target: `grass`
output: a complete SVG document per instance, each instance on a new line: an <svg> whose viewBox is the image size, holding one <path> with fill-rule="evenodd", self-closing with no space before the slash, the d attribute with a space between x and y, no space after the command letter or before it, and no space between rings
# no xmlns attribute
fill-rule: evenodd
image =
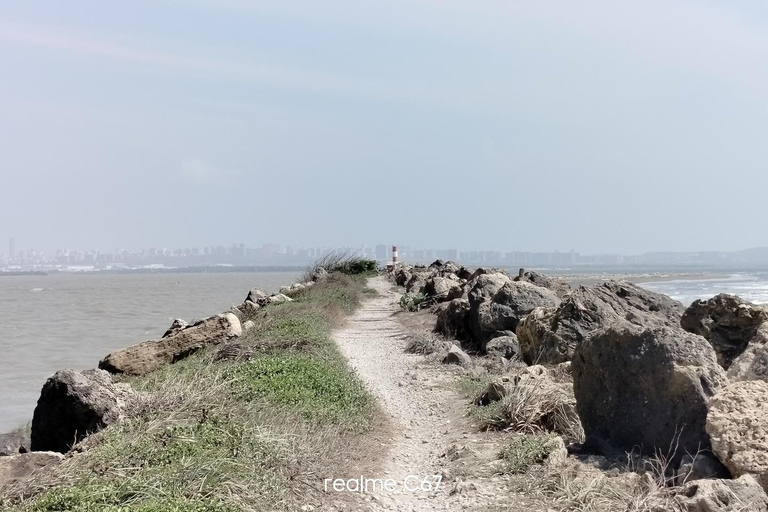
<svg viewBox="0 0 768 512"><path fill-rule="evenodd" d="M247 357L235 361L218 357L223 347L212 347L143 377L124 378L139 392L123 421L85 439L83 453L66 459L60 466L0 498L0 509L12 512L121 512L125 511L168 512L218 512L298 509L297 496L303 496L303 503L323 497L314 490L326 476L343 476L363 459L375 459L374 444L366 435L380 419L374 401L337 351L330 334L369 292L362 277L334 274L295 294L294 302L265 307L252 317L257 326L232 344L247 352Z"/></svg>
<svg viewBox="0 0 768 512"><path fill-rule="evenodd" d="M504 471L512 474L522 473L528 470L536 464L544 462L550 454L558 445L554 442L556 436L549 434L538 434L536 435L522 435L514 437L501 451L498 457L504 461Z"/></svg>
<svg viewBox="0 0 768 512"><path fill-rule="evenodd" d="M347 252L331 252L320 258L308 267L304 273L301 280L305 282L312 281L320 273L324 271L330 274L336 273L340 274L370 276L375 275L378 271L378 262L352 255Z"/></svg>

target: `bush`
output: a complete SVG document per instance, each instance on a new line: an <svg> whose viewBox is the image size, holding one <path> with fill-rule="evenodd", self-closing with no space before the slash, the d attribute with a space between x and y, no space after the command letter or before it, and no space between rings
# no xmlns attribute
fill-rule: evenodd
<svg viewBox="0 0 768 512"><path fill-rule="evenodd" d="M378 261L361 258L357 256L352 256L347 253L338 253L332 252L320 258L308 266L302 278L303 282L312 281L314 276L322 269L329 273L337 272L348 275L371 275L377 273L378 269Z"/></svg>
<svg viewBox="0 0 768 512"><path fill-rule="evenodd" d="M419 292L420 293L404 293L399 300L399 304L402 309L406 311L414 312L419 311L427 299L425 295Z"/></svg>
<svg viewBox="0 0 768 512"><path fill-rule="evenodd" d="M536 464L544 462L549 455L558 445L554 442L556 436L549 434L540 434L538 435L523 435L513 438L511 442L500 452L499 456L505 463L505 472L512 473L523 473Z"/></svg>

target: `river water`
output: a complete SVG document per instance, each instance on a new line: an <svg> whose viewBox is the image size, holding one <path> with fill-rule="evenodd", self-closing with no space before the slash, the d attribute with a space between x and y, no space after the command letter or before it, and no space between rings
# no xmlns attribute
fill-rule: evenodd
<svg viewBox="0 0 768 512"><path fill-rule="evenodd" d="M176 317L190 321L214 315L242 302L251 288L257 286L269 291L277 291L279 287L295 282L299 275L289 272L258 273L108 274L99 273L57 274L46 276L0 276L0 433L30 421L41 388L47 378L57 370L68 368L80 370L96 367L100 359L112 351L149 339L160 337Z"/></svg>

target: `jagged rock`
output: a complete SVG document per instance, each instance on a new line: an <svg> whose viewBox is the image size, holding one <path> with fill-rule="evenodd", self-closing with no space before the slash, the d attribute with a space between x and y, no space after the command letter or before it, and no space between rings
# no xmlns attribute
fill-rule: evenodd
<svg viewBox="0 0 768 512"><path fill-rule="evenodd" d="M252 288L249 292L245 300L246 301L250 301L254 303L258 303L260 299L263 299L269 296L267 293L259 288Z"/></svg>
<svg viewBox="0 0 768 512"><path fill-rule="evenodd" d="M519 347L516 335L512 334L511 335L495 337L486 343L486 351L487 355L495 357L501 357L506 359L510 359L519 352Z"/></svg>
<svg viewBox="0 0 768 512"><path fill-rule="evenodd" d="M516 330L520 320L526 316L537 307L556 307L560 302L557 296L549 290L526 282L511 282L507 276L500 274L488 274L479 276L478 281L469 294L470 309L469 326L472 337L483 349L493 332L500 330Z"/></svg>
<svg viewBox="0 0 768 512"><path fill-rule="evenodd" d="M464 299L455 299L449 302L439 305L436 311L437 317L435 331L452 338L459 339L466 339L468 335L469 301Z"/></svg>
<svg viewBox="0 0 768 512"><path fill-rule="evenodd" d="M44 385L33 416L31 432L31 451L51 451L64 453L70 450L72 446L91 434L121 419L126 407L126 401L130 399L133 393L129 385L113 383L110 375L106 371L93 369L81 373L71 370L62 370L55 373Z"/></svg>
<svg viewBox="0 0 768 512"><path fill-rule="evenodd" d="M14 433L0 434L0 457L5 456L10 456L30 451L30 439L29 434L18 432Z"/></svg>
<svg viewBox="0 0 768 512"><path fill-rule="evenodd" d="M189 323L182 319L175 319L172 323L169 329L164 333L162 337L165 338L177 334L181 331L189 326Z"/></svg>
<svg viewBox="0 0 768 512"><path fill-rule="evenodd" d="M569 284L563 280L558 278L554 278L532 271L525 271L521 269L521 271L518 276L514 278L514 281L524 281L553 291L558 297L563 298L570 294L572 290Z"/></svg>
<svg viewBox="0 0 768 512"><path fill-rule="evenodd" d="M64 456L60 453L45 451L39 451L35 452L25 453L0 458L0 492L22 482L27 481L30 477L46 468L50 468L56 466L63 460Z"/></svg>
<svg viewBox="0 0 768 512"><path fill-rule="evenodd" d="M406 291L410 293L423 293L426 282L430 274L424 270L418 271L420 269L414 268L413 272L411 276L406 284Z"/></svg>
<svg viewBox="0 0 768 512"><path fill-rule="evenodd" d="M679 327L681 317L684 310L682 304L664 295L651 292L633 284L620 281L609 281L594 287L580 287L572 292L558 307L535 311L521 322L516 332L519 339L521 354L525 362L530 364L534 362L555 363L567 361L572 357L574 348L586 338L590 332L609 326L619 320L624 320L639 325L657 324L661 323L673 327Z"/></svg>
<svg viewBox="0 0 768 512"><path fill-rule="evenodd" d="M768 490L768 399L768 383L761 381L734 382L719 390L709 403L709 413L707 417L706 428L711 438L712 450L735 477L747 474L754 476L763 488Z"/></svg>
<svg viewBox="0 0 768 512"><path fill-rule="evenodd" d="M761 325L768 321L768 308L757 306L732 295L721 294L707 300L695 300L684 313L681 319L681 326L688 331L703 336L712 344L718 357L718 361L725 369L729 368L734 360L742 354L756 334Z"/></svg>
<svg viewBox="0 0 768 512"><path fill-rule="evenodd" d="M321 267L318 267L313 274L311 278L312 282L317 282L321 280L326 278L328 276L328 272L325 268Z"/></svg>
<svg viewBox="0 0 768 512"><path fill-rule="evenodd" d="M768 496L756 480L749 475L745 475L735 480L726 479L698 480L688 483L677 499L687 512L763 512L768 511Z"/></svg>
<svg viewBox="0 0 768 512"><path fill-rule="evenodd" d="M459 297L461 293L461 289L457 282L445 277L434 276L426 280L424 287L424 293L427 297L431 297L435 299L439 302L447 300L453 290L454 296L458 291Z"/></svg>
<svg viewBox="0 0 768 512"><path fill-rule="evenodd" d="M260 300L259 304L263 306L270 305L282 304L287 302L291 302L294 300L282 293L277 294L273 295Z"/></svg>
<svg viewBox="0 0 768 512"><path fill-rule="evenodd" d="M250 300L246 300L238 309L241 311L244 317L252 316L254 314L261 308L258 304Z"/></svg>
<svg viewBox="0 0 768 512"><path fill-rule="evenodd" d="M464 352L458 347L456 345L452 345L447 355L444 357L443 362L445 364L453 364L466 365L471 363L471 359L469 355Z"/></svg>
<svg viewBox="0 0 768 512"><path fill-rule="evenodd" d="M427 267L431 270L437 270L441 269L444 265L444 263L441 259L437 259Z"/></svg>
<svg viewBox="0 0 768 512"><path fill-rule="evenodd" d="M222 315L218 315L202 320L174 335L158 340L151 340L111 353L99 362L99 367L112 373L122 373L132 375L143 375L164 365L173 363L184 358L208 345L219 343L242 334L242 327L240 321L234 314L228 313Z"/></svg>
<svg viewBox="0 0 768 512"><path fill-rule="evenodd" d="M600 330L577 345L572 362L572 369L578 413L586 435L593 435L609 442L618 448L629 451L639 447L646 453L654 453L655 449L666 455L673 445L679 448L672 458L676 465L684 454L710 448L710 440L705 428L708 399L727 383L724 371L717 363L714 351L707 341L701 337L663 324L651 324L642 328L626 321L620 321L610 327Z"/></svg>
<svg viewBox="0 0 768 512"><path fill-rule="evenodd" d="M747 347L741 355L734 359L729 368L727 374L731 381L760 380L768 382L768 322L764 322L758 329L755 335L751 338Z"/></svg>

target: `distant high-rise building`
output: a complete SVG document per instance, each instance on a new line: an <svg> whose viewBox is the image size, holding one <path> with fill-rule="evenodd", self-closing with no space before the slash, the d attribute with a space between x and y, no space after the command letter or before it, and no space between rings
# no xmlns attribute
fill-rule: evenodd
<svg viewBox="0 0 768 512"><path fill-rule="evenodd" d="M375 256L377 261L384 262L388 260L388 247L384 244L378 244L375 249Z"/></svg>
<svg viewBox="0 0 768 512"><path fill-rule="evenodd" d="M9 259L12 260L15 258L15 239L11 238L9 242Z"/></svg>

